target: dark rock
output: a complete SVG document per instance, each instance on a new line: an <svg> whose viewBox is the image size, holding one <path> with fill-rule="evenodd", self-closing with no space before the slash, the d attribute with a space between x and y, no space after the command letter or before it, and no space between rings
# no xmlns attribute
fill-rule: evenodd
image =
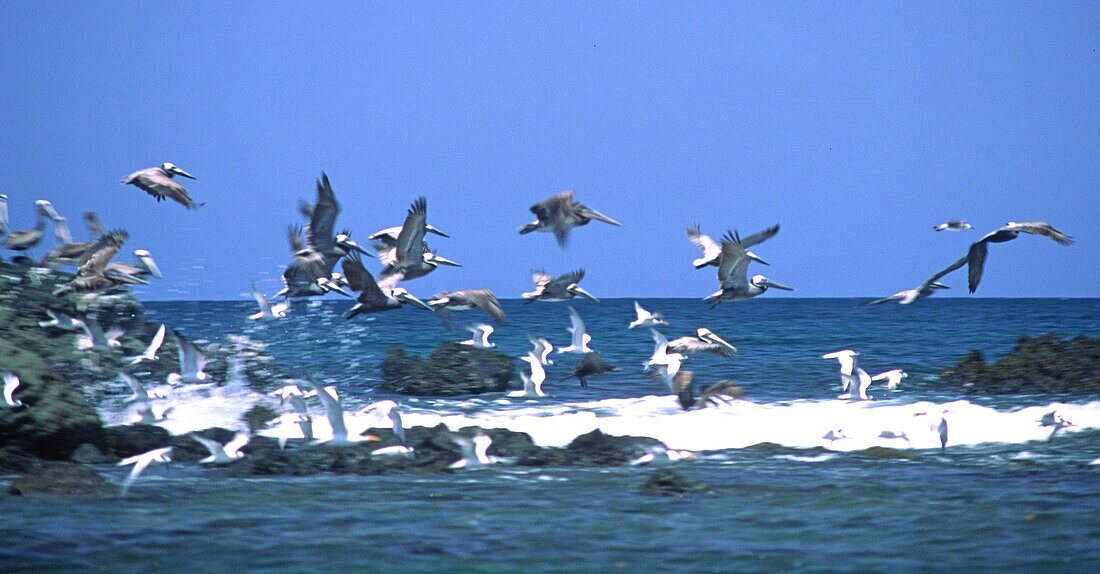
<svg viewBox="0 0 1100 574"><path fill-rule="evenodd" d="M170 436L167 430L157 426L146 425L107 426L104 431L108 451L119 458L123 458L146 452L151 450L168 446Z"/></svg>
<svg viewBox="0 0 1100 574"><path fill-rule="evenodd" d="M597 429L591 432L577 437L565 448L563 463L572 466L616 466L628 464L644 454L649 448L664 445L659 440L648 437L618 436L608 435Z"/></svg>
<svg viewBox="0 0 1100 574"><path fill-rule="evenodd" d="M1006 356L992 364L986 362L980 351L974 350L958 361L957 366L943 370L940 375L944 380L960 383L968 393L994 394L998 393L1021 394L1032 393L1095 392L1100 391L1100 339L1081 336L1064 341L1052 333L1035 338L1021 337L1016 347Z"/></svg>
<svg viewBox="0 0 1100 574"><path fill-rule="evenodd" d="M709 486L705 484L686 477L674 471L667 469L658 469L649 478L638 490L639 494L655 496L675 496L695 492L707 492L711 490Z"/></svg>
<svg viewBox="0 0 1100 574"><path fill-rule="evenodd" d="M115 462L117 459L104 454L99 448L94 445L87 443L83 443L76 448L70 457L71 462L82 464L105 464Z"/></svg>
<svg viewBox="0 0 1100 574"><path fill-rule="evenodd" d="M218 427L214 427L203 431L167 437L167 445L173 447L172 456L173 462L185 463L190 462L196 462L210 455L209 451L189 434L197 434L220 443L225 444L234 438L236 432L231 430ZM248 453L247 446L243 451Z"/></svg>
<svg viewBox="0 0 1100 574"><path fill-rule="evenodd" d="M0 474L20 474L32 471L34 469L41 467L42 462L37 458L16 447L0 448Z"/></svg>
<svg viewBox="0 0 1100 574"><path fill-rule="evenodd" d="M73 463L43 461L41 467L18 477L12 481L12 489L22 495L83 496L102 495L112 491L110 485L92 467Z"/></svg>
<svg viewBox="0 0 1100 574"><path fill-rule="evenodd" d="M383 362L382 369L383 387L394 392L423 396L452 396L505 391L512 376L513 360L510 356L494 350L477 348L456 343L444 343L433 351L427 361L397 348L390 349Z"/></svg>

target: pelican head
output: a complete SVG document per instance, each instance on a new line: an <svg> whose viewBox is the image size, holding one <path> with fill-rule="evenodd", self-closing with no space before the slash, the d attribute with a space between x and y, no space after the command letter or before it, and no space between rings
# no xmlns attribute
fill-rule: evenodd
<svg viewBox="0 0 1100 574"><path fill-rule="evenodd" d="M438 255L434 253L425 254L425 260L432 262L438 265L446 265L456 267L461 267L461 265L453 261Z"/></svg>
<svg viewBox="0 0 1100 574"><path fill-rule="evenodd" d="M153 259L149 251L142 249L134 250L134 255L148 272L153 276L157 278L162 278L163 276L156 263Z"/></svg>
<svg viewBox="0 0 1100 574"><path fill-rule="evenodd" d="M599 302L599 300L591 294L577 284L572 284L567 290L575 295L581 296L595 302Z"/></svg>
<svg viewBox="0 0 1100 574"><path fill-rule="evenodd" d="M61 217L53 207L49 201L45 200L38 200L34 202L37 212L44 216L48 217L55 221L56 221Z"/></svg>
<svg viewBox="0 0 1100 574"><path fill-rule="evenodd" d="M745 251L745 255L751 260L764 265L770 266L770 263L764 260L754 253L750 251Z"/></svg>
<svg viewBox="0 0 1100 574"><path fill-rule="evenodd" d="M765 290L769 288L774 288L789 291L794 291L794 289L779 283L770 280L766 277L762 275L754 275L751 281L752 285Z"/></svg>
<svg viewBox="0 0 1100 574"><path fill-rule="evenodd" d="M197 179L192 175L180 168L169 162L166 162L161 165L161 170L165 173L170 176L178 175L190 179Z"/></svg>
<svg viewBox="0 0 1100 574"><path fill-rule="evenodd" d="M434 308L410 293L405 288L398 287L393 290L392 294L392 298L402 303L411 303L427 310L434 311Z"/></svg>
<svg viewBox="0 0 1100 574"><path fill-rule="evenodd" d="M345 230L335 235L335 244L347 252L355 251L373 258L375 256L369 252L352 240L350 231Z"/></svg>

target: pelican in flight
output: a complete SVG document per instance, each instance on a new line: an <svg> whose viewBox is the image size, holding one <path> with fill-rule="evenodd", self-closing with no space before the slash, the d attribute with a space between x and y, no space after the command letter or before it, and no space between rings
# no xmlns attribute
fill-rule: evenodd
<svg viewBox="0 0 1100 574"><path fill-rule="evenodd" d="M177 343L178 349L180 369L179 373L170 373L166 381L173 386L182 383L198 383L205 382L209 376L203 370L208 360L197 346L173 328L173 334Z"/></svg>
<svg viewBox="0 0 1100 574"><path fill-rule="evenodd" d="M12 409L21 407L25 404L14 397L14 393L21 383L18 377L14 373L8 372L3 375L4 384L2 400L0 400L0 409Z"/></svg>
<svg viewBox="0 0 1100 574"><path fill-rule="evenodd" d="M591 352L584 355L584 357L575 364L573 371L570 375L561 380L564 381L574 377L579 379L582 388L588 388L587 378L608 372L617 371L618 367L610 364L603 360L599 353L595 352Z"/></svg>
<svg viewBox="0 0 1100 574"><path fill-rule="evenodd" d="M865 305L876 305L893 301L897 301L900 305L909 305L934 294L940 290L951 288L945 284L938 282L941 278L959 268L960 265L953 265L935 274L927 279L915 288L907 290L900 291L888 296L868 302Z"/></svg>
<svg viewBox="0 0 1100 574"><path fill-rule="evenodd" d="M35 213L36 221L35 226L32 230L16 231L8 230L7 235L4 240L3 248L14 251L24 251L35 248L41 241L44 235L45 227L45 219L57 215L48 201L39 199L35 204Z"/></svg>
<svg viewBox="0 0 1100 574"><path fill-rule="evenodd" d="M668 349L674 352L686 355L710 352L726 358L730 358L738 349L706 327L698 327L695 336L686 336L675 339L669 342Z"/></svg>
<svg viewBox="0 0 1100 574"><path fill-rule="evenodd" d="M597 298L579 286L579 282L585 277L585 271L583 268L554 278L542 270L532 272L532 279L535 284L535 290L531 292L526 292L521 295L529 303L539 300L541 301L556 302L569 300L579 295L592 301L599 302Z"/></svg>
<svg viewBox="0 0 1100 574"><path fill-rule="evenodd" d="M669 342L665 336L655 330L651 330L655 346L652 356L645 364L646 371L651 371L668 385L669 389L675 391L673 384L673 378L679 371L685 357L681 354L668 352Z"/></svg>
<svg viewBox="0 0 1100 574"><path fill-rule="evenodd" d="M940 232L941 231L957 231L968 230L972 228L972 225L965 221L961 220L949 220L933 227L934 231Z"/></svg>
<svg viewBox="0 0 1100 574"><path fill-rule="evenodd" d="M702 408L740 397L744 394L742 389L728 380L722 380L708 387L696 398L694 391L693 372L680 370L672 379L672 388L676 395L681 406L685 411Z"/></svg>
<svg viewBox="0 0 1100 574"><path fill-rule="evenodd" d="M403 248L411 247L414 236L419 228L420 214L414 217L412 211L419 209L424 212L423 231L447 238L451 237L426 222L426 200L420 198L413 205L404 225L387 228L370 235L368 239L374 243L375 249L380 261L384 265L392 265L397 261L398 247L402 232L412 219L410 231L406 233L406 237ZM423 251L426 258L436 259L436 255L430 249L422 236Z"/></svg>
<svg viewBox="0 0 1100 574"><path fill-rule="evenodd" d="M569 306L569 310L571 325L568 329L571 334L571 341L570 345L558 348L557 353L572 353L585 354L593 352L589 345L592 340L591 336L587 334L585 325L581 317L572 306Z"/></svg>
<svg viewBox="0 0 1100 574"><path fill-rule="evenodd" d="M99 238L95 244L81 256L77 263L77 271L73 279L54 290L54 296L60 296L73 292L100 291L124 285L148 283L144 279L119 272L110 268L108 264L128 238L128 232L121 230L115 230Z"/></svg>
<svg viewBox="0 0 1100 574"><path fill-rule="evenodd" d="M636 327L647 327L651 328L659 326L667 326L668 322L663 317L662 313L652 313L646 310L635 300L634 307L636 315L636 319L628 324L628 328L633 329Z"/></svg>
<svg viewBox="0 0 1100 574"><path fill-rule="evenodd" d="M686 229L687 236L691 242L703 251L703 256L694 260L693 265L697 270L707 266L720 266L722 255L722 246L707 235L703 234L696 223ZM781 226L777 224L763 231L747 237L742 240L742 244L746 249L771 238L779 232ZM771 265L751 251L746 250L746 256L753 261L766 265Z"/></svg>
<svg viewBox="0 0 1100 574"><path fill-rule="evenodd" d="M494 332L494 328L489 325L478 323L467 328L473 334L471 339L460 342L460 344L481 348L491 348L497 345L489 340L489 336Z"/></svg>
<svg viewBox="0 0 1100 574"><path fill-rule="evenodd" d="M763 294L770 288L792 291L795 289L770 280L763 275L754 275L750 281L747 277L747 271L750 260L747 256L744 247L736 233L727 233L723 240L721 261L717 273L720 290L703 299L710 302L711 310L723 301L737 301L750 299Z"/></svg>
<svg viewBox="0 0 1100 574"><path fill-rule="evenodd" d="M546 393L542 390L542 386L546 378L545 370L539 357L533 352L529 352L520 359L529 364L531 371L530 375L521 371L520 376L524 384L524 388L520 390L508 392L506 396L516 398L534 398L546 396Z"/></svg>
<svg viewBox="0 0 1100 574"><path fill-rule="evenodd" d="M449 325L451 320L450 315L451 311L461 311L473 309L479 309L487 314L498 324L506 324L506 318L500 303L490 290L482 289L474 289L449 292L445 291L436 294L428 303L437 313L444 322Z"/></svg>
<svg viewBox="0 0 1100 574"><path fill-rule="evenodd" d="M128 281L139 282L143 282L144 278L150 276L158 278L163 278L161 271L152 257L149 251L142 249L138 249L133 252L139 263L116 262L112 262L107 265L106 270L108 274L126 278Z"/></svg>
<svg viewBox="0 0 1100 574"><path fill-rule="evenodd" d="M587 225L590 221L595 220L621 227L620 223L574 200L574 192L570 190L560 193L532 206L529 210L536 216L536 220L523 226L519 230L520 235L535 232L553 232L560 246L565 247L568 241L571 228Z"/></svg>
<svg viewBox="0 0 1100 574"><path fill-rule="evenodd" d="M253 283L251 286L251 294L256 301L259 307L259 312L248 316L250 320L273 320L286 317L290 306L288 302L284 301L275 305L271 305L266 296Z"/></svg>
<svg viewBox="0 0 1100 574"><path fill-rule="evenodd" d="M985 262L988 252L988 245L992 243L1004 243L1015 239L1022 233L1043 236L1048 238L1063 246L1073 245L1073 239L1064 233L1052 227L1049 223L1038 221L1031 222L1009 222L1004 226L989 233L970 246L968 255L948 267L944 272L950 272L960 267L965 262L968 266L969 291L974 294L982 278Z"/></svg>
<svg viewBox="0 0 1100 574"><path fill-rule="evenodd" d="M381 282L377 282L363 264L358 253L352 253L342 262L342 268L350 289L358 293L357 302L345 314L345 318L349 319L361 314L399 309L410 303L428 310L434 310L431 306L416 297L403 288L396 286L402 277L400 273L383 276Z"/></svg>
<svg viewBox="0 0 1100 574"><path fill-rule="evenodd" d="M422 197L415 201L409 209L404 223L392 248L393 252L389 254L390 247L379 254L387 266L381 275L401 274L404 280L411 280L425 276L436 269L440 265L461 266L455 262L437 255L428 249L424 237L427 230L427 212L426 199Z"/></svg>
<svg viewBox="0 0 1100 574"><path fill-rule="evenodd" d="M880 373L870 378L873 381L885 380L887 391L892 392L897 388L901 381L903 379L908 377L908 373L900 369L896 369Z"/></svg>
<svg viewBox="0 0 1100 574"><path fill-rule="evenodd" d="M550 356L554 349L553 345L548 340L544 338L528 335L528 340L534 347L532 352L539 360L540 364L544 366L554 364Z"/></svg>
<svg viewBox="0 0 1100 574"><path fill-rule="evenodd" d="M293 227L287 232L294 258L282 275L286 286L277 296L304 297L323 295L333 291L351 297L332 278L336 263L350 253L355 252L372 256L351 239L351 232L346 230L335 235L335 222L341 210L327 176L323 171L322 178L316 182L317 200L310 210L310 220L306 230L306 241L302 240L299 229Z"/></svg>
<svg viewBox="0 0 1100 574"><path fill-rule="evenodd" d="M251 436L249 432L245 431L240 431L235 434L234 438L224 445L214 440L208 439L200 435L194 433L190 434L191 438L206 448L209 452L209 456L199 461L200 464L226 464L238 461L245 456L241 449L245 447L251 440Z"/></svg>
<svg viewBox="0 0 1100 574"><path fill-rule="evenodd" d="M192 210L197 209L205 203L196 203L189 195L186 189L173 178L178 175L195 181L195 177L171 163L166 162L157 167L153 167L137 171L122 179L120 184L127 185L133 185L144 191L159 202L164 199L170 199Z"/></svg>
<svg viewBox="0 0 1100 574"><path fill-rule="evenodd" d="M121 495L125 497L131 486L150 464L155 463L170 463L173 447L166 447L153 450L121 460L117 466L122 466L133 465L132 470L122 484Z"/></svg>

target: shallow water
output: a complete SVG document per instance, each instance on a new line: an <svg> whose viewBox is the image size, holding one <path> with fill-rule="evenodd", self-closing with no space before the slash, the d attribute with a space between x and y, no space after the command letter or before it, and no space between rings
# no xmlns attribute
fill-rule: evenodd
<svg viewBox="0 0 1100 574"><path fill-rule="evenodd" d="M676 465L675 470L711 486L713 492L664 499L633 492L653 472L651 468L535 469L500 466L448 475L232 479L185 464L151 469L125 500L0 499L0 563L27 570L172 571L267 571L458 570L473 571L646 569L712 571L944 569L955 567L1081 571L1100 562L1100 465L1088 465L1100 457L1100 397L1069 395L969 397L934 375L973 347L994 359L1011 349L1020 334L1100 335L1100 300L928 300L912 307L859 308L853 300L785 299L723 305L711 313L695 300L645 300L646 308L663 311L672 325L663 331L672 339L705 324L741 350L732 361L696 355L685 364L703 384L728 377L747 390L748 401L713 410L682 413L660 383L643 377L640 366L653 349L648 333L624 328L632 315L632 299L577 304L600 353L623 370L594 380L586 392L574 380L559 384L575 357L559 355L545 387L553 396L537 401L489 397L404 400L406 425L507 427L528 432L541 444L555 447L597 427L609 433L654 436L673 447L705 451L700 460ZM319 307L295 306L289 319L272 323L250 323L247 303L172 302L148 304L149 314L194 337L218 340L238 332L267 343L280 365L292 372L310 372L335 385L352 405L390 396L377 389L381 357L394 344L424 354L441 341L467 338L460 320L483 321L477 312L459 313L459 329L450 333L430 314L409 309L344 322L344 301L327 301ZM565 305L505 301L510 322L494 335L500 350L516 356L527 351L527 332L565 344L568 321ZM837 366L819 355L843 348L857 348L869 373L903 367L910 375L897 393L865 402L838 401ZM260 396L231 387L194 396L173 432L232 422ZM1051 441L1036 420L1055 408L1075 424ZM127 416L117 392L101 405L104 418L119 423ZM952 434L945 452L931 428L945 410ZM829 442L822 435L838 425L852 438ZM882 429L906 432L909 441L879 438ZM104 468L111 480L121 480L122 470ZM870 445L896 448L873 455Z"/></svg>

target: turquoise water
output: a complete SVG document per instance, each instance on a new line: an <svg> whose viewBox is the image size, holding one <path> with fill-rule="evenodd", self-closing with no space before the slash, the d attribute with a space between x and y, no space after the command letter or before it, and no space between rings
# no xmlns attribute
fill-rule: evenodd
<svg viewBox="0 0 1100 574"><path fill-rule="evenodd" d="M403 401L409 423L502 426L528 431L540 444L557 445L590 430L659 437L673 447L700 450L701 460L677 464L674 470L709 485L713 492L658 499L633 492L654 470L644 467L538 469L504 466L438 475L240 479L184 464L150 470L127 499L0 498L1 570L184 571L669 571L866 571L968 568L1085 571L1100 563L1100 465L1088 464L1100 457L1100 403L1095 396L966 396L934 375L973 347L995 358L1011 349L1020 334L1100 335L1100 300L928 300L911 307L859 308L853 300L776 299L724 305L710 313L696 300L645 300L647 309L664 311L672 326L663 330L671 339L704 325L729 339L741 352L731 361L695 356L685 364L703 382L729 378L746 388L749 402L726 409L680 414L661 383L644 378L640 366L653 349L647 332L627 331L633 300L577 303L598 351L623 370L593 381L586 392L574 380L558 384L573 358L550 367L545 401L528 402L489 397ZM178 302L148 304L149 314L194 337L218 340L239 332L269 344L269 350L288 372L308 371L337 385L351 404L388 396L377 388L381 358L391 345L425 353L441 341L466 339L466 331L449 332L430 314L409 309L346 322L339 316L348 303L328 300L318 308L296 306L288 320L262 324L246 321L252 306L242 303ZM843 348L857 349L869 373L903 367L909 374L899 393L862 404L838 400L836 365L819 355ZM527 332L565 343L568 319L565 305L506 302L510 322L494 335L500 350L516 356L526 351ZM912 414L949 408L953 438L945 452ZM1055 407L1078 426L1048 442L1035 419ZM877 439L869 432L896 423L914 435L911 445ZM851 443L821 441L822 430L841 425L852 430ZM900 458L861 451L868 446L890 446ZM119 406L107 400L101 409L109 421ZM121 480L121 470L103 468L110 480ZM459 319L482 321L477 313L461 313Z"/></svg>

